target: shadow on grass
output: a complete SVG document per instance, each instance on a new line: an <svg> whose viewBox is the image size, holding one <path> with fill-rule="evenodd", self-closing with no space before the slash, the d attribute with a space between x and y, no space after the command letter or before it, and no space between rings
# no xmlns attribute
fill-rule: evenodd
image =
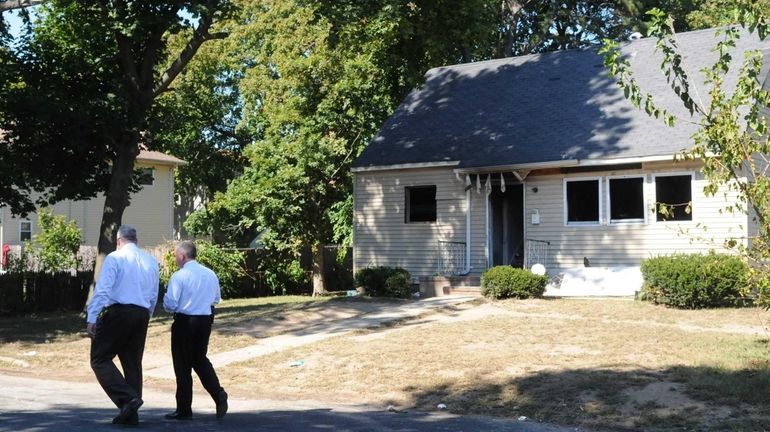
<svg viewBox="0 0 770 432"><path fill-rule="evenodd" d="M363 297L337 297L315 300L303 300L271 298L268 303L260 303L267 299L243 299L228 301L216 309L216 321L213 332L224 334L247 334L257 338L265 336L269 329L285 320L288 315L295 313L312 313L312 319L283 326L276 331L298 335L313 333L322 329L332 333L352 330L350 326L345 322L345 318L372 315L373 319L364 318L360 328L376 327L382 324L382 320L376 317L391 310L395 307L412 305L415 301L392 299L374 299ZM43 343L75 337L85 337L85 314L77 312L52 312L10 317L0 317L0 343ZM149 326L169 325L174 316L162 310L161 299ZM247 304L252 300L255 304Z"/></svg>
<svg viewBox="0 0 770 432"><path fill-rule="evenodd" d="M581 369L558 371L544 370L504 382L479 376L457 385L449 381L432 389L404 389L413 396L410 402L416 409L431 410L439 403L447 404L451 412L462 414L470 413L506 417L526 416L537 421L603 430L634 431L704 430L723 431L766 431L770 422L770 369L767 362L758 362L743 370L730 371L715 367L697 367L679 366L662 369ZM467 381L476 383L468 387Z"/></svg>

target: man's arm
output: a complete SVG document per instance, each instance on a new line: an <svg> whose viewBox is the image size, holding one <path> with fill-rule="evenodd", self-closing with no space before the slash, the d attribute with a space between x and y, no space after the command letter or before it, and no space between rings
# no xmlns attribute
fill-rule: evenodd
<svg viewBox="0 0 770 432"><path fill-rule="evenodd" d="M181 289L178 279L178 272L171 275L167 285L167 289L163 301L163 309L170 313L175 313L177 309L178 305L179 297Z"/></svg>
<svg viewBox="0 0 770 432"><path fill-rule="evenodd" d="M87 323L95 323L98 316L102 310L109 302L109 295L115 284L117 277L117 267L115 258L107 256L102 266L99 277L96 283L93 295L87 307Z"/></svg>

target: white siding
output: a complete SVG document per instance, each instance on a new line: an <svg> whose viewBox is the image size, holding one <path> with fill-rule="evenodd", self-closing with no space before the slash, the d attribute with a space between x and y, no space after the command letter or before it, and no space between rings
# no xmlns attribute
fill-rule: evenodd
<svg viewBox="0 0 770 432"><path fill-rule="evenodd" d="M154 184L147 186L132 196L130 206L125 210L122 223L136 227L138 233L140 246L145 247L153 247L173 238L173 221L172 217L173 201L173 166L154 166ZM66 216L69 220L73 220L82 231L84 245L97 246L104 203L104 197L100 196L89 200L73 201L65 201L55 204L52 208L54 213ZM5 207L3 223L0 227L3 231L3 242L14 245L19 245L19 224L22 218L11 216L9 210ZM36 213L31 213L26 217L33 222L33 235L39 230ZM141 163L137 163L137 167L148 166Z"/></svg>
<svg viewBox="0 0 770 432"><path fill-rule="evenodd" d="M524 238L550 241L547 266L551 275L562 269L584 266L584 258L593 267L638 266L643 259L653 256L678 252L704 252L710 249L721 249L726 238L746 238L748 221L747 215L720 212L735 196L734 192L707 198L702 191L706 183L695 164L652 163L643 165L643 170L609 171L576 174L530 175L525 182ZM354 192L354 265L356 269L378 265L403 267L415 276L432 276L437 270L437 241L466 241L466 198L464 182L458 181L450 168L356 172ZM655 191L654 174L693 173L693 220L685 222L657 222L654 213ZM564 219L564 178L587 177L601 177L601 191L603 195L602 224L595 226L566 226ZM644 175L647 222L628 224L608 224L608 202L606 182L609 176ZM471 274L478 275L487 268L487 200L482 181L481 193L476 192L476 177L472 175L471 204ZM405 187L437 185L437 221L433 223L404 223ZM537 208L541 223L533 225L531 215Z"/></svg>
<svg viewBox="0 0 770 432"><path fill-rule="evenodd" d="M722 192L713 197L706 197L703 192L706 182L695 166L685 167L678 165L668 166L658 164L644 167L646 196L647 223L620 225L607 224L607 205L603 207L602 224L598 226L565 226L564 217L563 179L582 175L566 175L532 176L526 180L526 237L550 241L547 266L553 271L573 267L583 267L585 258L594 267L634 266L639 265L641 260L653 256L678 252L704 252L710 249L721 249L725 239L732 237L746 238L747 216L719 211L735 198L735 194L728 192L726 197ZM657 222L654 213L654 174L693 172L693 221L671 222ZM606 183L607 176L630 174L639 174L637 170L594 173L602 177L601 191L604 204L608 202ZM541 222L538 226L532 224L530 215L535 208L539 210ZM532 192L535 186L539 192Z"/></svg>
<svg viewBox="0 0 770 432"><path fill-rule="evenodd" d="M400 170L356 173L354 192L354 265L356 269L374 266L394 266L406 268L413 276L430 276L436 272L438 263L438 241L466 242L466 195L463 183L457 180L451 169L445 168L428 169ZM437 222L405 223L405 187L436 185ZM473 191L473 210L474 217L473 236L483 236L483 202L478 204L480 196ZM471 262L474 266L484 261L483 240L480 246L474 241Z"/></svg>

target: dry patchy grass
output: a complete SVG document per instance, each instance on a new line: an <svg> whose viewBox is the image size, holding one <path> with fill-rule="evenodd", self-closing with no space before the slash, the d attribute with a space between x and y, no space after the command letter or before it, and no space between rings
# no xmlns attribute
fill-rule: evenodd
<svg viewBox="0 0 770 432"><path fill-rule="evenodd" d="M443 402L454 412L513 417L522 415L549 422L617 430L764 430L770 422L770 351L766 312L751 308L692 311L674 310L639 302L606 300L512 300L458 308L376 329L363 330L221 368L217 370L227 390L236 396L255 398L309 399L397 406L404 409L431 410ZM218 352L250 345L260 338L293 331L325 320L356 315L363 310L388 307L387 303L358 299L323 303L306 298L226 301L220 309L210 351ZM92 379L87 363L88 340L84 338L82 318L65 316L34 320L0 319L0 357L23 359L32 365L26 369L0 361L0 367L26 373L32 370L47 376L60 376L74 367L83 378ZM154 317L148 337L145 364L169 362L169 316ZM291 367L291 361L304 360L303 366ZM168 382L152 380L149 384L168 386ZM22 355L35 350L36 356Z"/></svg>

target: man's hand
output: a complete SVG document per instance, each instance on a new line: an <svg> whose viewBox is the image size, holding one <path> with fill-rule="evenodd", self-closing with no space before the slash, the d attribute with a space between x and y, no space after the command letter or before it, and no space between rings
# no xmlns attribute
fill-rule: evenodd
<svg viewBox="0 0 770 432"><path fill-rule="evenodd" d="M89 337L93 339L95 335L96 331L96 324L94 323L87 323L87 333Z"/></svg>

